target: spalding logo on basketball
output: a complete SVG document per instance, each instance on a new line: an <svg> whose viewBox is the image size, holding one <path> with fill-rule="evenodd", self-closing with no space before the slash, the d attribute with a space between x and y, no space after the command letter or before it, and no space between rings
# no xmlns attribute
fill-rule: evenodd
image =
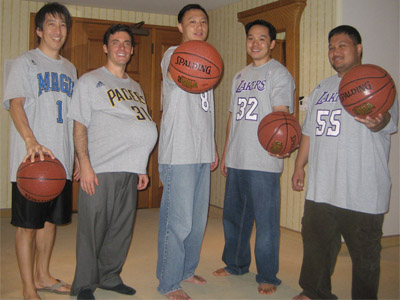
<svg viewBox="0 0 400 300"><path fill-rule="evenodd" d="M365 64L363 65L355 66L345 73L341 81L339 88L339 98L345 110L355 117L365 117L369 116L373 118L377 116L378 114L387 112L394 102L396 91L394 82L390 75L382 68L378 66L370 64Z"/></svg>
<svg viewBox="0 0 400 300"><path fill-rule="evenodd" d="M301 128L299 123L293 115L283 112L277 111L279 112L273 112L264 117L261 121L258 127L258 138L261 146L271 154L276 155L285 155L292 152L299 147L301 136Z"/></svg>
<svg viewBox="0 0 400 300"><path fill-rule="evenodd" d="M193 40L185 42L176 48L171 57L169 68L169 71L176 84L185 91L193 93L202 93L214 87L218 82L222 74L223 63L221 57L216 49L210 44L204 41Z"/></svg>
<svg viewBox="0 0 400 300"><path fill-rule="evenodd" d="M31 162L30 158L26 161L21 163L17 172L17 186L22 195L27 199L34 202L47 202L57 197L63 191L66 181L66 173L64 167L58 159L52 159L49 155L45 154L42 162L38 154L35 157L34 162Z"/></svg>

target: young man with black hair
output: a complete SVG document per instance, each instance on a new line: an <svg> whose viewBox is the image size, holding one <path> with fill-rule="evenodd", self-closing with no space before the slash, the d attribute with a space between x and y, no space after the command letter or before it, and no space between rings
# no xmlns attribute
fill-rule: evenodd
<svg viewBox="0 0 400 300"><path fill-rule="evenodd" d="M251 260L250 239L254 221L256 225L255 257L257 269L256 279L259 293L268 295L274 293L281 280L276 277L279 267L280 211L280 178L283 168L283 158L272 156L259 144L257 132L259 123L267 115L275 111L293 112L293 103L295 84L291 75L283 65L271 57L271 51L275 47L276 30L272 24L263 20L255 20L245 26L246 34L246 48L248 55L252 58L253 62L237 73L233 81L230 111L227 126L225 146L221 162L221 173L227 177L223 215L225 245L222 258L227 267L216 270L213 274L217 276L240 275L248 273Z"/></svg>
<svg viewBox="0 0 400 300"><path fill-rule="evenodd" d="M189 93L180 88L172 79L168 69L172 53L178 46L168 48L165 53L161 64L163 79L163 94L162 98L163 110L160 133L159 152L159 167L160 175L163 185L163 192L160 211L159 226L157 276L159 280L158 290L168 298L174 300L186 300L191 298L181 289L180 282L185 281L197 284L206 284L205 279L195 274L200 255L200 251L207 220L210 190L210 172L218 166L218 157L215 145L214 134L214 102L212 89L200 94ZM182 35L182 42L193 40L206 40L208 33L208 16L206 12L200 5L190 4L183 7L178 16L178 28Z"/></svg>
<svg viewBox="0 0 400 300"><path fill-rule="evenodd" d="M23 299L41 299L36 291L45 291L62 294L69 294L70 285L53 277L49 272L51 256L55 241L56 233L56 225L63 225L71 222L72 203L72 179L74 155L72 136L72 123L66 117L67 112L77 78L76 69L68 60L60 56L60 52L66 40L71 23L71 16L65 6L55 2L44 5L37 13L35 17L35 31L38 38L39 46L35 49L24 53L13 62L4 91L4 106L9 110L12 120L10 135L10 179L12 183L12 215L11 224L17 227L16 232L16 253L23 286ZM16 182L16 174L20 163L29 159L33 162L35 155L39 155L42 161L44 154L49 154L52 158L56 157L63 165L66 171L67 179L64 190L58 197L47 203L36 203L28 200L19 192Z"/></svg>
<svg viewBox="0 0 400 300"><path fill-rule="evenodd" d="M293 299L338 299L331 291L331 277L341 245L341 235L348 248L353 266L352 291L352 299L377 299L380 271L380 260L382 229L384 214L388 211L391 185L388 164L390 145L390 135L397 131L398 113L398 104L397 99L389 111L374 118L355 118L345 111L340 102L338 89L341 79L352 67L360 65L363 49L359 32L353 26L341 25L331 30L328 37L329 45L328 57L331 65L337 74L321 81L309 96L307 116L302 130L303 134L295 165L295 169L292 178L292 187L296 192L304 189L305 167L308 162L306 197L302 222L303 252L303 260L299 282L303 291Z"/></svg>
<svg viewBox="0 0 400 300"><path fill-rule="evenodd" d="M93 293L97 287L127 295L135 294L135 289L124 284L120 275L128 253L132 237L137 199L137 191L147 188L149 180L146 170L149 156L157 140L157 129L149 114L143 92L139 84L130 78L125 70L134 50L134 36L129 26L120 24L112 25L106 32L103 41L103 49L108 58L105 66L85 74L79 79L68 115L74 122L74 143L80 166L80 184L78 204L77 257L75 276L70 295L77 295L77 299L95 299Z"/></svg>

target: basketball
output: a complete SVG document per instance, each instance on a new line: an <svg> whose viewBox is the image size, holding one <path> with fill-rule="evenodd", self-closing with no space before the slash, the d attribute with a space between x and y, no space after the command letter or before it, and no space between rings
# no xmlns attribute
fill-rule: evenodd
<svg viewBox="0 0 400 300"><path fill-rule="evenodd" d="M223 64L221 57L217 50L210 44L204 41L193 40L185 42L176 48L171 57L169 68L169 71L173 79L179 87L188 92L195 93L202 93L214 87L218 82L222 74Z"/></svg>
<svg viewBox="0 0 400 300"><path fill-rule="evenodd" d="M258 127L258 138L262 147L272 155L285 155L292 152L299 147L301 136L301 128L299 123L294 116L285 112L272 112L262 119Z"/></svg>
<svg viewBox="0 0 400 300"><path fill-rule="evenodd" d="M44 161L40 161L39 155L37 154L33 163L30 159L20 164L17 173L17 186L22 195L29 200L35 202L47 202L52 200L58 196L62 191L66 182L66 173L64 168L58 159L53 159L47 154L44 155Z"/></svg>
<svg viewBox="0 0 400 300"><path fill-rule="evenodd" d="M373 118L377 116L378 114L387 112L394 102L396 91L394 82L390 75L382 68L378 66L370 64L365 64L363 65L356 66L346 72L341 81L339 88L339 98L345 110L355 117L365 117L369 116Z"/></svg>

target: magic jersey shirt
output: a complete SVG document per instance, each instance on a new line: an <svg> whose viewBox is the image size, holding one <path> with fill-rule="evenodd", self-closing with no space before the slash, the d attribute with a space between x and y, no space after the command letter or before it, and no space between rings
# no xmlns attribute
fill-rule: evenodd
<svg viewBox="0 0 400 300"><path fill-rule="evenodd" d="M144 95L138 83L128 77L124 79L117 78L104 67L101 67L84 75L79 79L68 115L68 117L81 123L87 128L89 157L95 173L114 172L127 172L145 174L149 156L157 139L157 129L148 112Z"/></svg>
<svg viewBox="0 0 400 300"><path fill-rule="evenodd" d="M293 78L285 67L276 60L272 59L266 63L256 67L252 63L236 74L232 86L232 94L230 108L232 115L228 146L226 156L226 166L232 168L280 173L283 169L283 160L272 156L259 144L257 132L259 123L266 115L272 112L274 106L288 106L290 111L293 112L293 102L295 86Z"/></svg>
<svg viewBox="0 0 400 300"><path fill-rule="evenodd" d="M214 124L214 106L213 89L199 94L186 92L182 89L172 80L167 77L168 69L172 53L178 46L168 48L164 55L161 65L163 77L162 94L162 109L163 107L160 135L158 159L160 164L181 164L212 163L215 159Z"/></svg>
<svg viewBox="0 0 400 300"><path fill-rule="evenodd" d="M4 91L4 98L3 103L7 110L10 108L10 100L16 98L25 98L24 109L31 129L39 144L43 145L52 151L55 156L63 165L66 171L67 179L70 179L73 171L73 156L72 121L68 120L67 113L74 90L74 86L77 79L76 70L72 63L60 56L58 60L53 59L44 54L39 48L29 51L17 58L12 64L11 70L6 79L6 85ZM25 143L12 122L10 129L10 181L16 181L16 173L19 166L26 154L26 148Z"/></svg>
<svg viewBox="0 0 400 300"><path fill-rule="evenodd" d="M341 79L336 75L320 82L311 94L308 100L308 108L307 115L303 128L303 134L310 137L310 146L308 159L306 199L318 202L327 203L342 208L367 213L375 214L384 213L388 211L391 184L388 166L390 143L390 134L397 131L398 109L398 103L396 98L394 105L390 108L391 119L387 126L379 132L372 132L363 124L355 120L353 116L346 112L340 102L338 94L338 89Z"/></svg>

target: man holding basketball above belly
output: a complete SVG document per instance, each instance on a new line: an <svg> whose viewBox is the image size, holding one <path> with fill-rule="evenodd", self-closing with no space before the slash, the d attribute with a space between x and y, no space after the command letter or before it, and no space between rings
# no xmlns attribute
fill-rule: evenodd
<svg viewBox="0 0 400 300"><path fill-rule="evenodd" d="M58 55L67 37L68 30L71 24L71 17L66 7L57 3L49 3L41 8L35 16L35 30L39 40L39 47L25 53L13 62L4 91L4 105L9 110L13 121L11 125L10 136L10 179L12 183L12 215L11 224L17 226L16 235L16 252L23 285L23 299L41 299L36 291L45 291L62 294L69 294L70 285L56 279L49 274L49 266L56 235L56 225L68 224L71 220L72 204L72 188L71 179L73 164L72 122L67 120L66 115L76 80L76 69L69 61ZM64 166L68 180L62 193L52 201L45 203L36 203L29 201L21 195L16 184L16 174L19 164L24 160L33 160L36 153L43 159L43 153L48 153L52 158L57 157Z"/></svg>
<svg viewBox="0 0 400 300"><path fill-rule="evenodd" d="M161 65L163 76L162 97L163 111L161 124L159 148L159 168L163 189L159 221L157 277L159 281L158 291L173 300L186 300L191 298L181 289L180 282L185 281L197 284L205 284L206 280L195 274L199 259L201 246L207 220L210 188L210 170L214 170L218 164L218 158L214 138L214 106L212 90L199 94L190 93L183 90L173 81L168 69L172 53L178 46L169 48L165 53ZM193 40L206 40L208 33L208 15L202 7L196 4L188 4L178 14L178 28L182 35L182 42Z"/></svg>
<svg viewBox="0 0 400 300"><path fill-rule="evenodd" d="M274 293L281 282L277 277L279 266L280 208L280 178L283 167L283 160L272 156L262 147L258 140L257 130L262 118L274 111L292 112L295 85L292 76L284 66L271 57L271 52L275 45L276 30L272 24L263 20L257 20L246 25L246 49L253 62L238 73L233 80L230 113L228 119L224 151L221 162L221 173L227 177L224 205L223 218L225 244L222 259L226 266L217 270L212 274L216 276L241 275L249 272L251 258L250 245L250 237L255 219L257 233L254 251L257 269L256 279L259 293L267 295Z"/></svg>
<svg viewBox="0 0 400 300"><path fill-rule="evenodd" d="M360 33L351 26L343 25L332 29L329 35L329 60L337 74L320 82L309 97L307 115L303 128L303 133L292 179L292 188L297 191L303 190L305 173L304 168L308 162L307 188L302 225L302 233L304 253L299 283L303 291L293 299L338 299L331 291L331 277L341 245L341 235L344 239L353 262L352 299L377 299L380 273L380 260L382 229L384 214L388 211L391 185L388 164L391 134L397 131L398 111L397 99L389 111L374 118L355 118L345 111L339 100L338 89L342 77L353 67L361 64L362 46Z"/></svg>

